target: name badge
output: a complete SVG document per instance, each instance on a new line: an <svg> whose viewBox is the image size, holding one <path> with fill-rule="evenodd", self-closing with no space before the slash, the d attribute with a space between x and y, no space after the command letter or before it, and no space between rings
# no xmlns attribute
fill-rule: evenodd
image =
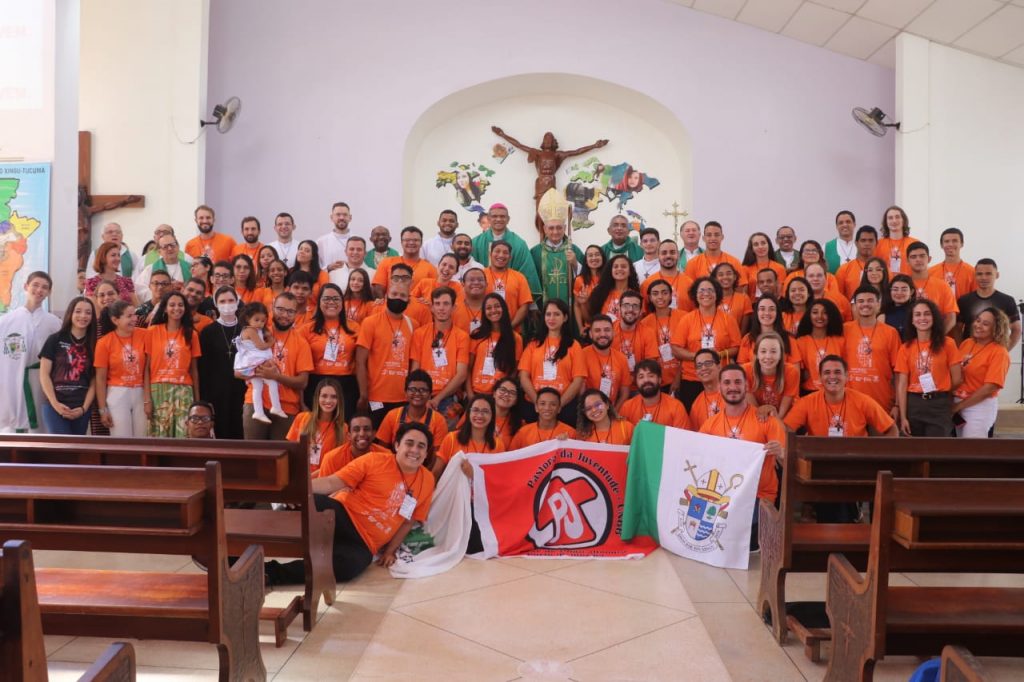
<svg viewBox="0 0 1024 682"><path fill-rule="evenodd" d="M894 256L890 258L889 265L889 273L898 273L900 268L901 260L900 256Z"/></svg>
<svg viewBox="0 0 1024 682"><path fill-rule="evenodd" d="M642 421L649 422L653 421L653 414L649 413L645 413L643 416Z"/></svg>
<svg viewBox="0 0 1024 682"><path fill-rule="evenodd" d="M448 366L448 359L444 347L432 348L433 361L435 368L443 368Z"/></svg>
<svg viewBox="0 0 1024 682"><path fill-rule="evenodd" d="M627 364L630 372L634 372L636 362L635 357L632 353L626 354Z"/></svg>
<svg viewBox="0 0 1024 682"><path fill-rule="evenodd" d="M937 391L937 387L932 374L929 372L927 373L923 373L919 375L919 382L924 393L929 393Z"/></svg>
<svg viewBox="0 0 1024 682"><path fill-rule="evenodd" d="M605 377L600 380L599 390L604 393L606 397L612 399L612 381L609 377Z"/></svg>
<svg viewBox="0 0 1024 682"><path fill-rule="evenodd" d="M472 332L477 330L481 325L481 319L472 319L470 322L470 331Z"/></svg>
<svg viewBox="0 0 1024 682"><path fill-rule="evenodd" d="M319 466L321 458L321 454L322 446L318 444L311 444L309 447L310 464L314 466Z"/></svg>
<svg viewBox="0 0 1024 682"><path fill-rule="evenodd" d="M330 340L325 347L324 358L325 360L331 362L336 362L338 355L339 345L336 341Z"/></svg>
<svg viewBox="0 0 1024 682"><path fill-rule="evenodd" d="M844 431L841 426L830 426L828 430L828 437L844 437Z"/></svg>
<svg viewBox="0 0 1024 682"><path fill-rule="evenodd" d="M702 349L708 349L715 350L715 336L712 332L712 334L708 334L702 335Z"/></svg>
<svg viewBox="0 0 1024 682"><path fill-rule="evenodd" d="M557 365L554 361L548 360L543 361L543 381L555 381L557 378Z"/></svg>
<svg viewBox="0 0 1024 682"><path fill-rule="evenodd" d="M666 343L659 345L659 350L661 359L667 362L673 360L672 348L670 343Z"/></svg>
<svg viewBox="0 0 1024 682"><path fill-rule="evenodd" d="M670 307L673 309L678 309L678 297L675 291L673 291Z"/></svg>
<svg viewBox="0 0 1024 682"><path fill-rule="evenodd" d="M481 373L484 376L495 376L496 370L493 356L488 355L484 358Z"/></svg>
<svg viewBox="0 0 1024 682"><path fill-rule="evenodd" d="M377 401L369 401L370 410L375 411L383 409L384 405L383 402Z"/></svg>
<svg viewBox="0 0 1024 682"><path fill-rule="evenodd" d="M407 492L405 497L397 513L403 518L410 521L417 505L417 500L411 493Z"/></svg>

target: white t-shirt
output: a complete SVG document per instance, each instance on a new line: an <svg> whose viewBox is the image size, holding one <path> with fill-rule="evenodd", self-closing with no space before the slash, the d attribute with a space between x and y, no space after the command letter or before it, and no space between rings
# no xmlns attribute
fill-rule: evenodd
<svg viewBox="0 0 1024 682"><path fill-rule="evenodd" d="M288 244L282 244L278 239L272 242L267 245L274 248L278 255L279 259L283 261L289 269L294 265L295 261L296 253L299 241L293 238Z"/></svg>

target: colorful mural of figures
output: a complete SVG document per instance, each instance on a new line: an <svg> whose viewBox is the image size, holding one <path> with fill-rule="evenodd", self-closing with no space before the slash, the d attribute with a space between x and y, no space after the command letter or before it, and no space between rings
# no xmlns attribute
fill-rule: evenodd
<svg viewBox="0 0 1024 682"><path fill-rule="evenodd" d="M577 229L584 229L595 224L589 219L589 215L602 201L615 202L619 211L623 211L627 203L638 193L645 189L654 189L660 184L659 180L639 170L631 163L625 162L613 165L603 164L598 157L593 156L580 163L571 165L569 181L566 187L566 197L573 205L572 228Z"/></svg>
<svg viewBox="0 0 1024 682"><path fill-rule="evenodd" d="M490 179L496 172L481 164L471 163L461 163L453 160L448 169L438 171L435 184L438 189L450 185L454 188L458 204L468 211L479 214L486 213L481 201L490 183Z"/></svg>
<svg viewBox="0 0 1024 682"><path fill-rule="evenodd" d="M492 158L496 160L499 164L502 163L515 153L515 148L508 144L500 143L496 143L492 149Z"/></svg>

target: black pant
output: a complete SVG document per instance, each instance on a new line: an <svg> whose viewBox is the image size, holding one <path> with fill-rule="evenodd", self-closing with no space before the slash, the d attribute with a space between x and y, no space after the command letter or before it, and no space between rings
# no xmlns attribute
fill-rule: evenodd
<svg viewBox="0 0 1024 682"><path fill-rule="evenodd" d="M318 511L331 510L335 512L335 525L333 551L333 570L337 582L345 582L353 579L362 573L372 562L373 554L362 539L343 505L333 498L326 495L314 494L314 503ZM274 581L283 584L302 584L305 580L305 569L303 559L284 564L279 567Z"/></svg>
<svg viewBox="0 0 1024 682"><path fill-rule="evenodd" d="M939 394L928 400L922 399L921 394L907 393L907 418L910 423L912 436L943 437L948 436L953 427L951 411L952 405L952 399L949 393Z"/></svg>
<svg viewBox="0 0 1024 682"><path fill-rule="evenodd" d="M698 396L704 391L704 387L702 383L698 381L681 380L676 396L686 407L688 413L691 409L693 404Z"/></svg>

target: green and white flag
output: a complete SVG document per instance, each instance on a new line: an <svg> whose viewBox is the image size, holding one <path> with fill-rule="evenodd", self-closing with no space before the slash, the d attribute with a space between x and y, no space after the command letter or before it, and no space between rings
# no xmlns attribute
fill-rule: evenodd
<svg viewBox="0 0 1024 682"><path fill-rule="evenodd" d="M666 549L676 554L718 567L747 569L748 565L750 533L764 453L762 444L715 436L640 421L634 433L629 454L626 490L621 536L625 541L637 536L650 536Z"/></svg>

